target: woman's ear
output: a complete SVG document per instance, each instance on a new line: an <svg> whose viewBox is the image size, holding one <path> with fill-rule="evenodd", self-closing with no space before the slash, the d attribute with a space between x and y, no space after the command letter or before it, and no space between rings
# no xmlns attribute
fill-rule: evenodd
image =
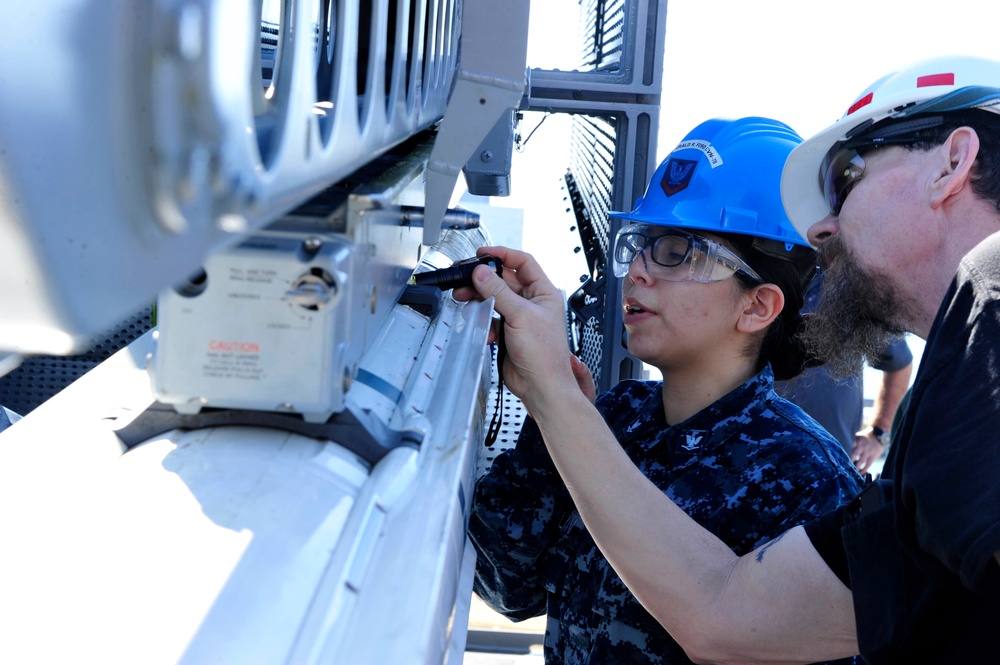
<svg viewBox="0 0 1000 665"><path fill-rule="evenodd" d="M766 283L757 286L744 294L744 306L737 324L737 329L746 333L755 333L766 329L780 314L784 306L784 296L782 290L774 284Z"/></svg>

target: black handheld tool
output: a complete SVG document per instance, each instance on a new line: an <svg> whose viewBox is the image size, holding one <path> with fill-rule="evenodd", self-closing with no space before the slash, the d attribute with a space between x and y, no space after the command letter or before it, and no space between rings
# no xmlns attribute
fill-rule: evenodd
<svg viewBox="0 0 1000 665"><path fill-rule="evenodd" d="M487 265L496 271L497 275L502 275L502 262L499 258L489 255L484 255L457 261L451 266L446 268L414 274L408 281L408 285L425 286L435 286L443 291L464 286L471 286L472 271L480 264Z"/></svg>

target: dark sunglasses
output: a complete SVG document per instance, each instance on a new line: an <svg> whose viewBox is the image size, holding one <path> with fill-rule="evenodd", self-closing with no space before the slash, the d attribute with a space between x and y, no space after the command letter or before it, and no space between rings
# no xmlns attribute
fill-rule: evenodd
<svg viewBox="0 0 1000 665"><path fill-rule="evenodd" d="M822 188L831 213L835 216L839 215L847 196L863 175L865 171L866 164L863 158L856 150L843 148L833 154L827 156L821 168Z"/></svg>
<svg viewBox="0 0 1000 665"><path fill-rule="evenodd" d="M866 131L836 145L825 157L820 170L820 185L832 214L839 215L847 196L865 173L866 164L861 152L888 145L916 145L928 140L927 130L932 130L942 125L945 120L944 116L937 115L928 117L917 118Z"/></svg>

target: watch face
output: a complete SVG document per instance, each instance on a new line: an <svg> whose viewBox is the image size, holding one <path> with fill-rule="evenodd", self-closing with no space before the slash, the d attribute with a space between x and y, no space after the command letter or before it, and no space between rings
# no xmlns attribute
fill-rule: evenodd
<svg viewBox="0 0 1000 665"><path fill-rule="evenodd" d="M890 434L880 428L872 426L871 431L874 437L878 440L881 445L885 446L890 443Z"/></svg>

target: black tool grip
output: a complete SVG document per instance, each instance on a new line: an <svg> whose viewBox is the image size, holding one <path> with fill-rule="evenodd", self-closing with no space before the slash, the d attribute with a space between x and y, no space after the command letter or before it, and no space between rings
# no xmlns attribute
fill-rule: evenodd
<svg viewBox="0 0 1000 665"><path fill-rule="evenodd" d="M471 286L472 272L480 264L489 266L496 271L497 275L502 275L502 262L499 258L489 255L483 255L462 260L455 262L452 266L445 268L416 274L411 278L410 283L419 286L435 286L443 291L464 286Z"/></svg>

